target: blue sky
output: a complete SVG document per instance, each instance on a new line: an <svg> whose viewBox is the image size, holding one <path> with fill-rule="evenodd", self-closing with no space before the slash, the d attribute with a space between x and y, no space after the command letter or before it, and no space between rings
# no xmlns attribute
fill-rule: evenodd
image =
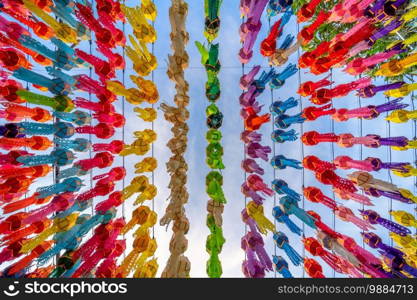
<svg viewBox="0 0 417 300"><path fill-rule="evenodd" d="M239 81L242 71L237 55L240 48L238 29L241 22L238 0L224 0L221 10L222 25L217 42L220 42L220 58L222 69L219 76L222 88L222 96L217 103L224 115L224 121L221 129L223 133L224 161L226 168L223 172L225 193L228 201L223 215L224 223L223 227L226 243L220 256L223 266L223 277L242 277L241 266L244 254L240 247L240 240L245 230L239 214L244 207L244 196L239 192L244 176L239 166L243 157L243 145L239 137L243 124L239 114L240 109L238 99L240 94ZM206 237L209 232L205 225L207 197L205 190L205 176L209 170L205 163L206 131L205 107L209 104L204 95L205 71L200 62L200 56L194 44L195 41L203 42L204 8L204 0L188 1L189 9L187 28L190 34L190 42L187 46L190 58L190 67L184 72L190 84L190 121L189 143L186 158L189 165L188 188L191 196L186 208L191 227L188 234L189 246L186 254L191 262L191 277L206 277L205 268L208 255L205 250ZM161 98L156 107L161 103L173 104L174 89L166 74L167 56L171 53L169 36L170 28L167 12L171 1L155 0L159 13L155 25L159 37L153 50L159 61L159 68L154 71L154 80L158 86ZM164 120L161 111L154 125L159 138L154 145L154 154L160 164L154 174L155 184L158 188L158 195L155 199L154 203L158 216L162 216L168 201L169 190L167 188L169 180L165 165L171 154L165 144L171 137L171 124ZM414 161L413 151L402 152L390 151L386 148L372 149L355 146L346 150L334 145L334 155L348 155L356 159L374 156L388 162L390 155L393 161ZM302 149L306 155L313 154L324 160L332 160L332 144L323 144L313 147L303 147L299 141L275 145L275 153L302 160ZM413 122L402 124L391 124L390 129L381 115L377 120L363 121L362 134L376 133L384 137L402 135L413 138ZM353 237L357 242L361 244L360 231L351 224L335 219L329 209L303 200L304 209L312 209L321 214L323 222L336 230ZM275 177L285 179L293 189L300 191L303 184L319 186L327 196L332 196L331 191L328 187L319 184L311 172L291 169L276 172ZM268 89L257 101L265 105L263 111L267 111L272 100L284 100L291 96L297 97L296 91L300 82L297 74L288 80L285 86L271 94ZM156 254L160 267L158 274L162 271L169 255L168 248L172 231L156 224L154 232L159 246ZM125 142L133 141L133 131L150 128L150 124L142 123L133 112L133 106L126 102L125 111L127 122L125 129ZM269 27L265 12L262 18L263 26L254 49L254 57L246 67L247 72L253 66L259 64L265 69L269 68L267 60L259 54L259 43L267 34ZM388 212L389 208L411 210L411 206L391 201L384 198L373 199L375 209L384 217L390 218ZM330 117L324 117L315 122L308 122L301 126L293 126L298 132L312 130L323 132L331 132L332 124ZM335 133L350 132L358 137L361 132L360 121L355 119L344 123L334 122ZM359 99L353 94L333 101L336 108L353 108L359 105ZM125 184L129 183L134 172L133 165L143 158L129 156L124 160L128 173ZM263 144L274 147L270 137L273 127L272 123L263 125L260 131L263 135ZM281 224L278 229L287 234L293 247L303 255L302 245L298 236L291 235ZM393 182L414 192L413 178L400 178L392 176ZM275 249L271 234L264 237L267 251L272 255L275 251L280 255L286 257L282 251ZM332 75L336 84L352 81L354 78L335 70ZM273 220L271 213L275 202L279 201L278 197L265 200L264 210L267 217ZM263 180L269 184L274 178L273 168L266 162L261 162L266 172ZM125 203L124 210L120 209L119 216L123 214L129 219L133 208L134 196ZM386 100L382 94L370 99L362 99L362 105L381 104ZM309 80L317 81L325 76L312 76L303 69L300 73L301 82ZM284 33L297 34L297 27L294 16L285 28ZM132 87L129 76L133 72L129 62L125 74L126 86ZM302 267L289 267L295 277L303 277ZM378 227L376 232L389 244L388 232ZM327 276L332 277L335 273L318 258ZM389 180L387 171L382 171L374 175L377 179ZM361 207L350 201L342 203L355 211ZM306 227L304 236L315 236L314 231ZM39 180L37 187L47 184L52 179ZM129 6L137 5L137 1L130 0L125 2ZM114 166L122 165L122 157L115 160ZM123 132L119 129L114 138L121 139ZM302 99L302 107L310 105L307 99ZM290 59L294 64L297 60L297 52ZM86 42L80 44L80 49L88 49ZM289 114L299 113L299 108L293 108ZM122 73L118 71L118 80L122 80ZM294 223L303 226L293 216ZM106 172L94 170L95 175ZM337 174L344 175L350 172L341 171ZM128 236L129 251L131 248L131 240ZM79 158L85 158L87 154L79 154ZM126 34L131 31L126 25ZM117 187L122 188L123 184L119 182ZM103 199L97 198L95 204ZM270 21L276 22L277 16ZM275 276L273 271L268 276ZM122 109L121 102L117 108ZM406 102L412 101L407 97ZM277 68L278 72L284 68Z"/></svg>

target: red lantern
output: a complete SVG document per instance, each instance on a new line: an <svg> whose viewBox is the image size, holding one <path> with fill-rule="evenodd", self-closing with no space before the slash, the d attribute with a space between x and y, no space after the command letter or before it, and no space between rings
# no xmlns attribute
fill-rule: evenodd
<svg viewBox="0 0 417 300"><path fill-rule="evenodd" d="M297 13L297 22L300 23L305 22L309 20L314 16L316 7L323 1L321 0L312 0L307 3L303 5Z"/></svg>
<svg viewBox="0 0 417 300"><path fill-rule="evenodd" d="M273 26L268 36L262 42L260 51L262 55L267 57L271 56L275 53L276 47L276 43L277 39L282 33L281 23L282 23L280 18Z"/></svg>
<svg viewBox="0 0 417 300"><path fill-rule="evenodd" d="M314 37L315 32L321 25L327 21L330 15L331 14L325 11L321 11L314 22L310 25L306 27L304 27L298 35L298 41L300 41L302 45L307 45Z"/></svg>

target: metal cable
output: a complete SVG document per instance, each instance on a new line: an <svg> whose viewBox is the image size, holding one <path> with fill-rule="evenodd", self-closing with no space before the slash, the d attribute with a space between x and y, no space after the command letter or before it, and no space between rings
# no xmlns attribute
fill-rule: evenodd
<svg viewBox="0 0 417 300"><path fill-rule="evenodd" d="M92 168L89 172L90 179L90 189L94 188L93 187L93 170ZM89 54L92 55L92 35L90 35L89 44ZM92 217L94 214L94 198L92 198L91 211ZM89 132L88 137L90 145L92 145L92 134L90 133ZM89 77L92 78L92 74L93 74L92 70L92 66L89 66ZM93 125L93 122L92 113L90 109L89 112L91 123L90 125ZM91 92L88 92L88 98L91 103L92 100L92 96ZM89 153L89 158L92 159L92 149L90 146ZM93 12L94 14L94 5L95 1L93 0L92 2L92 6ZM93 233L91 230L91 235L93 235Z"/></svg>
<svg viewBox="0 0 417 300"><path fill-rule="evenodd" d="M386 120L386 136L387 138L391 137L391 123L387 118ZM387 146L387 155L389 163L393 162L392 161L392 148L389 146ZM392 184L393 182L391 174L390 169L387 169L387 175L390 183ZM389 198L389 210L392 211L393 205L393 199L391 198ZM390 236L390 245L392 248L393 244L393 240ZM388 103L390 101L390 97L386 96L385 98ZM392 221L392 216L393 215L389 214L389 220ZM386 118L389 114L389 112L386 112Z"/></svg>
<svg viewBox="0 0 417 300"><path fill-rule="evenodd" d="M155 173L152 169L151 180L152 185L154 185L155 181ZM153 56L154 54L155 48L155 44L154 41L151 45L151 52ZM155 197L153 197L151 207L152 207L152 211L155 211ZM154 157L154 143L152 143L151 146L151 155L153 159ZM154 69L151 73L151 80L154 84L155 81L154 72ZM155 226L152 226L152 237L154 240L155 236ZM154 119L151 124L151 128L153 132L154 130ZM155 108L155 104L153 102L151 106L153 110ZM155 28L155 21L152 21L152 27ZM155 1L153 0L152 2L154 3Z"/></svg>
<svg viewBox="0 0 417 300"><path fill-rule="evenodd" d="M126 97L122 96L122 114L126 121L125 114L125 98ZM125 207L125 201L123 201L122 204L122 217L125 221L126 220ZM125 86L125 69L126 64L124 64L124 67L122 71L122 82L124 88ZM125 146L125 122L122 127L122 141ZM125 49L125 44L122 48L122 54L123 60L125 63L125 56L126 58ZM125 188L125 180L126 176L124 176L122 180L122 192ZM123 154L122 159L122 166L125 170L125 157ZM122 26L123 35L126 36L125 33L125 21L124 23L123 21ZM126 248L124 252L123 250L123 257L125 260L126 256ZM123 233L123 238L125 241L125 233ZM123 0L123 5L125 5L125 0Z"/></svg>
<svg viewBox="0 0 417 300"><path fill-rule="evenodd" d="M273 105L274 99L274 90L270 85L270 90L271 106ZM275 115L271 114L271 130L273 133L274 129L275 119ZM271 138L272 143L272 147L273 157L277 156L276 155L276 144ZM275 207L277 204L277 196L275 192L274 191L273 200L273 206ZM276 172L276 168L273 168L273 180L277 179ZM277 246L275 242L274 243L274 254L276 257L277 253ZM271 32L271 18L268 18L269 29ZM277 229L277 222L275 217L274 219L274 225L276 231ZM274 269L274 278L278 277L277 276L277 272L275 267ZM271 64L270 69L273 69L273 66Z"/></svg>
<svg viewBox="0 0 417 300"><path fill-rule="evenodd" d="M305 155L304 143L303 143L300 138L301 154L301 161L304 159ZM305 185L305 170L306 169L302 168L302 176L301 180L302 184L301 189L304 189ZM298 68L298 86L300 86L302 81L301 78L301 71L299 67ZM303 109L302 97L300 94L299 99L299 104L300 112L304 110ZM304 211L305 207L305 198L304 193L301 193L302 197L302 208ZM302 122L300 125L300 135L302 136L304 133L304 125ZM300 46L297 50L297 62L300 58L301 54ZM305 247L302 247L302 254L303 260L306 258ZM300 26L298 22L297 23L297 37L300 31ZM302 269L302 276L304 279L306 274L304 267ZM305 229L305 224L306 223L302 222L302 229L304 235Z"/></svg>
<svg viewBox="0 0 417 300"><path fill-rule="evenodd" d="M362 137L363 135L363 118L358 118L359 126L359 136ZM360 144L359 146L360 158L361 162L363 159L363 144ZM359 108L362 108L362 100L360 95L358 92L357 100ZM362 248L365 249L366 249L366 244L364 239L362 237ZM364 210L365 210L365 206L362 202L361 209ZM364 194L363 190L361 190L361 194ZM362 234L363 233L366 231L362 230ZM362 273L364 275L365 275L363 271ZM358 77L361 78L361 75Z"/></svg>
<svg viewBox="0 0 417 300"><path fill-rule="evenodd" d="M246 146L244 142L243 144L243 160L247 159L246 158ZM245 64L243 63L241 64L242 76L245 75ZM243 174L244 182L246 182L247 176L247 174L245 170L243 170ZM247 202L247 198L245 194L244 197L244 208L242 209L246 209ZM246 235L248 231L248 227L246 223L244 223L244 225L245 235ZM245 17L243 17L241 23L243 24L245 21ZM245 253L245 260L247 259L246 250ZM244 124L242 130L244 131L245 129ZM243 41L241 44L243 48ZM244 93L242 90L242 94Z"/></svg>
<svg viewBox="0 0 417 300"><path fill-rule="evenodd" d="M334 210L333 209L332 223L332 227L333 231L336 231L336 215ZM332 162L334 161L335 157L335 148L334 143L331 143ZM335 129L334 119L332 118L330 118L331 122L331 132L334 133ZM332 87L333 83L333 68L331 68L330 71L330 80L331 82L330 87ZM336 277L336 273L335 269L332 268L333 276L334 279ZM333 189L332 190L332 198L335 202L335 193ZM334 107L333 103L333 99L331 99L331 108L333 109ZM333 249L332 252L334 253Z"/></svg>

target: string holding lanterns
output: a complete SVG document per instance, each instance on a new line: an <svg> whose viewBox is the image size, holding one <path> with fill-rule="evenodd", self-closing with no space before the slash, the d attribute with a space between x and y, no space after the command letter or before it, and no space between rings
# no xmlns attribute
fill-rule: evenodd
<svg viewBox="0 0 417 300"><path fill-rule="evenodd" d="M297 66L291 63L287 63L291 55L297 51L302 43L298 40L293 44L294 36L288 33L284 38L283 31L285 26L290 20L294 13L291 7L293 1L269 1L269 16L281 15L281 17L270 29L270 34L264 42L271 38L279 36L283 37L282 45L270 56L269 61L271 66L271 70L274 74L270 83L271 93L271 103L270 110L273 116L272 125L272 138L274 154L270 161L271 165L274 169L274 178L271 184L274 197L274 201L272 213L276 222L275 226L278 233L274 233L275 253L272 257L275 265L275 270L286 278L293 277L288 270L280 271L280 264L286 265L287 270L289 264L281 257L276 254L277 248L283 250L289 259L291 264L295 266L299 266L303 263L304 259L289 243L289 238L277 227L281 224L285 224L291 232L300 235L302 230L289 218L292 215L297 216L305 224L314 227L312 220L309 215L298 206L297 202L301 200L301 195L294 190L282 179L277 178L275 169L282 170L289 168L297 170L303 169L301 162L295 159L289 158L282 154L283 152L276 153L276 148L275 143L279 143L284 144L298 139L298 133L293 129L288 129L295 124L303 124L306 118L300 113L292 115L289 111L299 106L299 101L291 97L283 101L274 99L274 89L286 89L286 80L296 74L298 70ZM284 66L283 72L277 73L272 66ZM278 27L279 29L279 35L275 34ZM276 196L282 196L277 202ZM265 44L261 44L261 53L263 45Z"/></svg>
<svg viewBox="0 0 417 300"><path fill-rule="evenodd" d="M131 104L137 106L133 109L144 122L153 122L157 117L157 111L152 106L160 99L158 90L153 81L141 76L148 76L157 66L156 58L147 48L146 44L155 43L157 35L152 23L156 20L157 14L156 7L152 1L142 1L140 6L132 7L121 5L121 9L133 30L133 35L128 36L132 46L127 46L126 53L132 62L133 68L137 75L130 75L130 79L137 88L127 88L121 83L117 81L107 81L107 88L124 99ZM157 248L157 244L153 234L153 227L157 220L157 214L148 207L141 204L147 201L153 201L157 194L157 188L147 175L140 175L133 178L128 186L125 186L122 192L122 199L126 200L138 193L133 205L140 205L132 214L130 221L121 230L123 236L137 225L140 227L134 232L133 248L121 263L116 272L125 278L132 272L134 277L155 277L158 269L157 259L152 258ZM136 139L130 144L126 144L119 154L124 157L131 155L143 156L150 152L157 138L156 132L152 129L145 130L132 132ZM145 174L154 171L157 167L157 160L152 157L146 157L135 165L135 174ZM142 108L138 106L144 103L151 103L152 107Z"/></svg>
<svg viewBox="0 0 417 300"><path fill-rule="evenodd" d="M263 71L259 78L255 79L260 70L260 66L256 66L248 73L244 75L244 65L248 63L253 55L253 47L262 25L260 20L262 13L265 9L268 1L260 1L255 1L241 2L241 7L242 16L246 18L246 22L242 22L240 29L240 33L242 46L238 56L243 65L243 71L240 81L240 85L243 92L240 97L239 102L241 106L241 112L240 114L244 121L244 130L241 134L241 139L244 143L244 158L242 164L242 168L245 173L245 181L240 188L245 198L245 208L241 211L242 220L250 229L242 239L241 247L245 253L245 259L242 265L243 274L247 277L256 278L260 278L264 277L267 271L273 271L272 262L269 256L264 249L265 245L261 234L267 234L268 231L274 230L273 225L264 215L263 206L263 201L266 200L257 193L260 192L267 196L272 196L271 191L266 185L261 177L255 174L247 176L246 172L256 172L262 175L264 171L256 161L259 157L264 160L268 160L268 156L271 151L271 147L261 145L262 135L257 132L261 126L270 121L270 114L259 115L262 107L257 101L257 97L263 93L268 83L272 80L275 73ZM247 202L246 197L250 197L253 201ZM271 37L271 41L276 37ZM253 243L248 242L252 239Z"/></svg>
<svg viewBox="0 0 417 300"><path fill-rule="evenodd" d="M206 265L206 273L211 278L219 278L223 274L222 265L219 256L225 241L222 230L223 220L222 215L226 201L223 189L223 176L220 171L226 168L222 159L224 152L222 144L221 146L222 134L220 130L223 122L223 116L217 104L221 96L221 90L220 81L218 75L221 69L221 63L219 59L220 43L213 44L219 33L221 23L220 14L219 16L222 1L218 0L205 0L205 28L204 35L208 42L207 46L198 42L194 42L201 56L201 62L205 69L207 76L207 80L205 86L205 94L207 99L210 103L206 109L206 114L207 118L206 122L208 129L206 136L208 144L206 148L206 163L211 170L209 172L206 177L206 192L210 198L207 203L207 217L206 224L210 232L206 241L206 251L210 256Z"/></svg>
<svg viewBox="0 0 417 300"><path fill-rule="evenodd" d="M167 170L171 177L169 187L171 191L170 196L170 202L165 210L165 214L160 220L160 225L167 225L173 220L173 235L170 244L170 256L161 277L178 278L185 278L189 277L190 267L190 262L184 254L188 246L188 242L185 236L188 232L189 228L189 222L185 214L184 206L188 201L189 195L185 185L187 181L187 174L188 166L184 158L184 154L187 147L187 134L189 129L187 123L189 116L189 112L187 109L189 102L188 92L190 87L184 77L184 71L188 66L189 58L184 46L189 42L189 35L185 27L185 23L188 12L188 4L182 0L172 0L169 12L172 30L171 37L172 46L174 53L168 57L169 63L167 75L175 84L176 95L174 97L175 106L170 106L164 103L160 106L164 114L165 119L174 124L171 130L174 136L167 145L173 154L167 164Z"/></svg>

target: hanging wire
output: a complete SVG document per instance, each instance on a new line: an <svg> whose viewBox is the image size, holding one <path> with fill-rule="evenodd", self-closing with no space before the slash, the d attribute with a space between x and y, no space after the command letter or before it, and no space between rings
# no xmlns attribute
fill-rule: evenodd
<svg viewBox="0 0 417 300"><path fill-rule="evenodd" d="M363 135L363 120L362 118L358 118L359 126L359 136L362 137ZM360 159L362 162L363 158L363 146L361 143L359 146L359 153ZM358 92L357 99L358 107L361 108L362 108L362 100L360 95ZM366 244L364 239L362 237L362 248L365 249L366 249ZM361 209L364 210L365 210L365 206L362 202ZM365 191L361 190L361 194L364 194L364 192ZM362 230L362 234L363 233L366 231ZM359 75L359 78L361 78L361 75ZM363 275L366 273L362 272Z"/></svg>
<svg viewBox="0 0 417 300"><path fill-rule="evenodd" d="M244 142L243 144L243 160L247 159L246 158L246 146ZM242 76L245 75L245 65L243 62L241 65L242 72ZM247 174L245 170L243 170L243 174L244 182L246 182L247 176ZM247 202L247 198L245 194L244 196L244 209L246 209ZM244 223L245 236L247 234L248 230L246 223ZM241 23L243 24L245 21L245 17L243 17ZM244 251L245 255L245 261L247 258L246 251ZM244 124L243 126L243 132L245 129ZM243 41L241 44L243 48ZM244 93L242 90L242 94Z"/></svg>
<svg viewBox="0 0 417 300"><path fill-rule="evenodd" d="M52 264L56 267L57 264L56 257L53 257L52 260ZM29 81L25 81L26 83L26 90L29 91L30 91ZM53 169L52 173L53 181L55 184L55 174ZM32 57L28 54L26 54L26 58L29 62L31 58ZM26 108L30 107L29 102L26 101L25 104ZM29 211L28 207L25 207L23 211L27 213ZM25 193L25 198L29 197L28 196L28 190L26 190ZM29 33L30 29L29 25L28 24L27 29ZM27 145L26 147L25 145L24 150L27 151L28 149ZM25 116L25 122L29 121L28 120L27 116L26 118ZM55 140L53 143L55 149ZM28 269L30 270L30 266Z"/></svg>
<svg viewBox="0 0 417 300"><path fill-rule="evenodd" d="M386 120L386 137L390 138L391 136L391 123L387 118ZM387 155L389 163L393 162L392 161L392 149L389 145L386 150L387 150ZM392 184L393 182L391 174L390 169L387 169L387 175L390 183ZM393 205L393 199L391 198L389 198L389 210L392 211ZM389 241L390 239L390 245L392 248L393 244L393 240L390 236ZM390 101L390 97L386 96L385 98L388 103ZM392 221L392 216L393 215L389 214L389 220ZM386 118L389 114L389 112L386 112Z"/></svg>
<svg viewBox="0 0 417 300"><path fill-rule="evenodd" d="M336 231L336 216L335 211L333 211L332 220L332 227L333 231ZM335 147L334 143L331 143L331 147L332 161L333 162L335 158ZM331 132L334 133L335 133L335 126L334 119L332 118L330 118L331 122ZM332 87L333 83L333 68L331 68L330 71L330 79L331 83L330 87ZM336 273L335 269L332 268L333 276L334 279L336 277ZM333 189L332 190L332 198L335 202L335 193ZM333 110L334 106L333 103L333 99L331 99L331 107ZM334 253L333 249L332 252Z"/></svg>
<svg viewBox="0 0 417 300"><path fill-rule="evenodd" d="M363 118L358 118L359 128L359 136L362 137L363 135ZM361 143L359 146L359 153L360 159L362 162L363 158L363 146ZM358 92L357 99L358 107L361 108L362 108L362 99L359 93ZM366 248L367 244L366 244L364 239L362 237L362 248L366 250ZM362 202L361 207L362 208L360 209L365 210L365 206ZM361 190L361 194L364 194L364 192L365 191ZM362 233L365 233L364 229L363 231L362 229ZM363 76L359 75L359 79L360 78ZM366 275L364 274L366 273L362 272L363 275Z"/></svg>
<svg viewBox="0 0 417 300"><path fill-rule="evenodd" d="M151 179L152 185L154 185L155 181L155 174L154 170L152 170ZM151 46L151 50L153 56L154 55L155 47L155 42L153 42ZM153 159L154 157L154 143L152 143L151 146L151 153ZM152 210L155 211L155 197L153 197L152 200ZM154 70L152 70L151 77L152 82L154 83L155 81ZM152 237L154 240L155 236L155 226L152 226ZM153 132L154 130L154 119L151 124L151 128ZM152 27L156 28L155 27L155 21L152 21ZM153 102L152 104L152 109L156 108L155 107L155 105ZM152 0L152 3L154 3L154 0Z"/></svg>
<svg viewBox="0 0 417 300"><path fill-rule="evenodd" d="M53 165L53 175L52 173L53 180L53 184L55 184L59 183L59 181L58 177L60 169L58 165L55 162ZM54 262L55 267L57 267L59 256L60 258L60 253L57 253L57 255L55 255ZM53 139L53 145L55 151L57 149L57 145L55 139ZM53 123L56 124L59 120L59 119L54 117L53 119Z"/></svg>
<svg viewBox="0 0 417 300"><path fill-rule="evenodd" d="M94 188L93 187L93 170L92 168L89 172L90 189ZM89 47L89 54L92 55L92 48L93 38L91 33L90 32ZM93 217L94 214L94 197L92 200L91 209L91 213ZM88 137L90 145L92 145L92 135L93 134L89 133ZM91 125L93 125L93 122L92 113L90 109L89 112ZM92 78L92 74L93 74L92 70L92 66L89 66L89 77ZM91 92L88 92L88 97L89 101L92 101L92 96ZM92 147L90 147L89 152L89 158L92 159ZM95 0L93 0L91 6L93 10L93 14L95 12L94 8ZM93 236L93 232L91 230L91 236Z"/></svg>
<svg viewBox="0 0 417 300"><path fill-rule="evenodd" d="M302 181L301 189L304 189L305 185L305 170L306 169L302 168L302 172L301 183ZM300 138L301 154L301 161L303 160L305 156L304 147L304 143L303 143ZM299 66L298 69L298 86L300 86L302 81L301 78L301 71ZM300 94L299 97L299 107L301 113L303 110L302 96ZM302 197L302 209L305 210L305 197L303 192L301 193ZM300 135L302 136L304 133L304 125L302 122L300 125ZM297 50L297 61L299 61L301 54L300 46ZM302 247L302 254L303 260L306 258L305 247ZM300 31L300 26L298 22L297 23L297 37ZM304 235L305 229L305 224L306 223L302 222L302 229ZM302 277L305 278L305 272L306 274L304 267L302 269Z"/></svg>
<svg viewBox="0 0 417 300"><path fill-rule="evenodd" d="M126 97L122 96L122 114L125 119L126 120L125 115L125 98ZM125 122L122 127L122 141L125 146L125 125L126 121L125 120ZM125 201L123 201L122 204L122 217L125 221L126 220L125 209ZM125 88L125 70L126 62L122 71L122 83ZM123 60L125 63L125 45L123 45L122 50L122 54ZM122 180L122 192L125 188L125 175ZM126 36L125 33L125 22L122 22L122 27L123 35ZM125 156L122 156L122 166L125 170ZM123 250L123 257L125 260L126 256L126 248L124 252ZM125 233L123 233L123 238L125 241ZM123 5L125 5L125 0L123 0Z"/></svg>
<svg viewBox="0 0 417 300"><path fill-rule="evenodd" d="M55 163L54 162L52 171L53 171L52 177L53 179L53 184L55 184L59 183L58 175L60 170L58 165ZM54 256L53 263L54 264L56 268L57 267L59 258L60 257L60 253L58 253ZM57 144L55 138L53 138L53 149L56 150L57 148ZM58 121L59 123L59 119L55 117L53 117L53 122L55 125ZM57 50L57 48L55 45L54 49ZM57 19L59 18L55 17L56 20L59 20ZM28 83L27 86L28 88ZM56 212L55 215L57 214Z"/></svg>
<svg viewBox="0 0 417 300"><path fill-rule="evenodd" d="M270 85L270 89L271 107L272 107L274 100L274 90ZM275 119L275 115L271 113L271 130L273 133L274 129ZM271 138L272 143L272 147L273 157L277 156L276 155L276 144ZM273 206L275 207L277 204L277 195L274 191L273 200ZM276 173L276 169L274 167L273 169L273 180L277 179ZM277 246L275 242L274 243L274 254L276 257L277 253ZM269 16L268 21L269 25L269 29L271 32L271 19ZM277 222L275 217L274 219L274 225L276 231L277 229ZM277 276L277 271L275 267L274 269L274 278L278 277ZM270 68L272 71L273 67L271 64Z"/></svg>
<svg viewBox="0 0 417 300"><path fill-rule="evenodd" d="M26 83L26 90L29 91L30 91L29 81L25 81ZM28 54L26 54L26 58L29 62L31 60L31 56ZM29 102L26 101L25 104L26 108L28 108L30 107ZM25 198L27 198L28 194L28 190L26 190L25 193ZM26 206L24 209L24 212L28 212L28 208ZM30 28L28 24L26 28L29 33L30 29ZM27 152L28 148L26 145L24 148L25 152L26 150ZM28 120L27 116L26 118L25 116L25 122L29 121ZM53 175L54 177L54 174Z"/></svg>

